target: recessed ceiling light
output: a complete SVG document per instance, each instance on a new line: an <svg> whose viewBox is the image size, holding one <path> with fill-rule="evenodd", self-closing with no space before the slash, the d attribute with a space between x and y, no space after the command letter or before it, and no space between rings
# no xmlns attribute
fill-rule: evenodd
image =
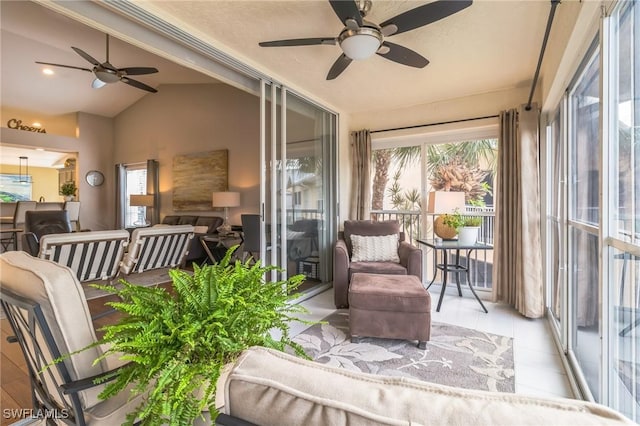
<svg viewBox="0 0 640 426"><path fill-rule="evenodd" d="M41 123L37 122L33 122L32 125L33 127L37 127L37 128L41 127Z"/></svg>
<svg viewBox="0 0 640 426"><path fill-rule="evenodd" d="M44 148L37 148L34 150L39 151L44 151Z"/></svg>
<svg viewBox="0 0 640 426"><path fill-rule="evenodd" d="M45 68L42 70L43 74L48 75L53 75L54 73L55 72L51 69L49 68Z"/></svg>

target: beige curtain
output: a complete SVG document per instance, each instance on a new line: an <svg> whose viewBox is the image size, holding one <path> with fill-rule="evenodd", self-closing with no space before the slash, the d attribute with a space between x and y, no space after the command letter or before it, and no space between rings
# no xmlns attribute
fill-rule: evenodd
<svg viewBox="0 0 640 426"><path fill-rule="evenodd" d="M539 111L535 105L527 112L524 107L501 112L500 117L500 134L498 158L498 181L495 189L496 213L494 260L495 273L493 301L503 301L513 306L523 315L530 318L538 318L544 315L543 276L542 267L539 165L539 133L538 129Z"/></svg>
<svg viewBox="0 0 640 426"><path fill-rule="evenodd" d="M351 131L352 182L352 189L351 193L352 199L349 218L355 220L370 219L371 188L370 178L371 160L371 136L369 130Z"/></svg>

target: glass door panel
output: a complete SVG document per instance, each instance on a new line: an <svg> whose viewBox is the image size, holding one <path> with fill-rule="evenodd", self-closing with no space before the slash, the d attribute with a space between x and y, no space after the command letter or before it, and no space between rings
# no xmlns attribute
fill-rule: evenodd
<svg viewBox="0 0 640 426"><path fill-rule="evenodd" d="M263 83L263 140L262 157L263 171L261 195L265 230L264 258L268 264L279 266L286 275L277 278L284 278L299 274L306 275L306 280L300 288L302 292L312 291L320 285L326 287L331 281L331 252L336 218L336 138L337 118L334 114L282 88Z"/></svg>
<svg viewBox="0 0 640 426"><path fill-rule="evenodd" d="M611 119L609 148L611 169L609 231L607 264L608 268L609 310L609 334L608 393L610 405L636 422L640 421L640 179L640 42L640 5L636 2L620 2L611 17L610 48L610 74L614 76L609 87L611 101L608 110Z"/></svg>
<svg viewBox="0 0 640 426"><path fill-rule="evenodd" d="M569 96L569 151L568 174L570 178L567 228L568 232L569 299L570 309L569 351L577 362L576 370L581 371L585 383L580 383L586 391L591 393L596 401L600 401L601 351L600 338L601 304L599 286L599 272L600 168L600 103L599 74L600 66L599 51L595 50L590 55Z"/></svg>

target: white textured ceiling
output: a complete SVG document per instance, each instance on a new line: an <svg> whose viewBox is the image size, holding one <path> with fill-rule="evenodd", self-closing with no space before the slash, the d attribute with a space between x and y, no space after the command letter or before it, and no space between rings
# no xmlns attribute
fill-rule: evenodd
<svg viewBox="0 0 640 426"><path fill-rule="evenodd" d="M343 27L327 0L289 1L175 1L165 0L139 2L143 7L164 17L173 23L217 42L225 49L230 49L247 62L277 77L287 80L348 113L397 108L522 86L529 86L534 73L550 7L549 0L521 0L503 1L475 0L470 7L432 24L388 38L391 42L413 49L431 61L423 70L397 64L377 55L363 61L355 61L334 81L325 81L327 72L341 53L339 46L320 45L316 46L263 48L257 42L282 39L316 37L336 37ZM422 1L391 1L373 0L373 7L367 19L378 24L398 14L426 3Z"/></svg>
<svg viewBox="0 0 640 426"><path fill-rule="evenodd" d="M320 46L260 48L258 42L279 39L313 37L336 37L343 27L327 0L272 1L219 0L183 1L161 0L137 3L277 79L290 82L303 91L345 112L373 111L400 108L531 84L550 7L549 0L475 0L471 6L438 22L388 38L392 42L412 49L429 59L431 63L421 70L404 66L376 55L364 61L355 61L334 81L325 80L328 70L341 53L339 46ZM113 117L144 96L154 96L121 83L112 84L98 90L89 88L94 75L81 71L56 68L54 78L43 76L35 60L87 67L87 62L71 50L71 46L79 47L100 60L104 60L104 34L31 2L21 1L1 1L2 105L53 115L81 111ZM112 38L110 61L118 67L135 66L155 66L161 71L157 74L136 77L154 88L162 84L216 82L213 79ZM401 0L391 1L373 0L373 7L366 19L378 23L427 2Z"/></svg>

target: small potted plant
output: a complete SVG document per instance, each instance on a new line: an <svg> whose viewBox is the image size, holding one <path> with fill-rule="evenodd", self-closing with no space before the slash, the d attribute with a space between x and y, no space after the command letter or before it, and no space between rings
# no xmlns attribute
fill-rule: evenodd
<svg viewBox="0 0 640 426"><path fill-rule="evenodd" d="M75 182L71 181L67 182L66 182L61 186L60 191L61 195L63 195L65 199L65 201L73 201L76 193L77 189Z"/></svg>
<svg viewBox="0 0 640 426"><path fill-rule="evenodd" d="M261 266L259 261L255 263L230 262L232 254L239 246L233 246L219 263L200 267L194 264L194 274L181 270L170 270L173 285L172 292L159 287L147 287L132 285L121 279L121 286L93 285L118 296L121 301L106 303L124 315L118 322L101 328L105 335L95 345L108 344L110 349L103 356L118 354L130 363L118 372L117 378L107 384L100 397L105 399L118 393L134 382L136 392L149 391L142 403L128 416L128 424L139 421L141 425L191 424L207 409L214 420L217 414L216 393L218 380L226 366L233 362L242 351L252 346L263 346L280 350L290 348L298 355L308 358L301 346L291 340L288 333L290 322L294 320L308 323L292 316L307 311L299 305L290 302L299 294L294 291L304 279L304 275L297 275L282 281L267 281L272 271L282 271L274 266ZM274 338L271 333L275 329L281 337Z"/></svg>
<svg viewBox="0 0 640 426"><path fill-rule="evenodd" d="M468 217L462 218L462 224L458 231L458 240L460 244L467 245L471 245L476 243L481 223L483 218L475 216Z"/></svg>
<svg viewBox="0 0 640 426"><path fill-rule="evenodd" d="M436 220L435 225L435 231L437 235L446 240L451 240L455 238L458 234L458 232L463 223L463 218L457 208L453 213L450 213L439 216Z"/></svg>

